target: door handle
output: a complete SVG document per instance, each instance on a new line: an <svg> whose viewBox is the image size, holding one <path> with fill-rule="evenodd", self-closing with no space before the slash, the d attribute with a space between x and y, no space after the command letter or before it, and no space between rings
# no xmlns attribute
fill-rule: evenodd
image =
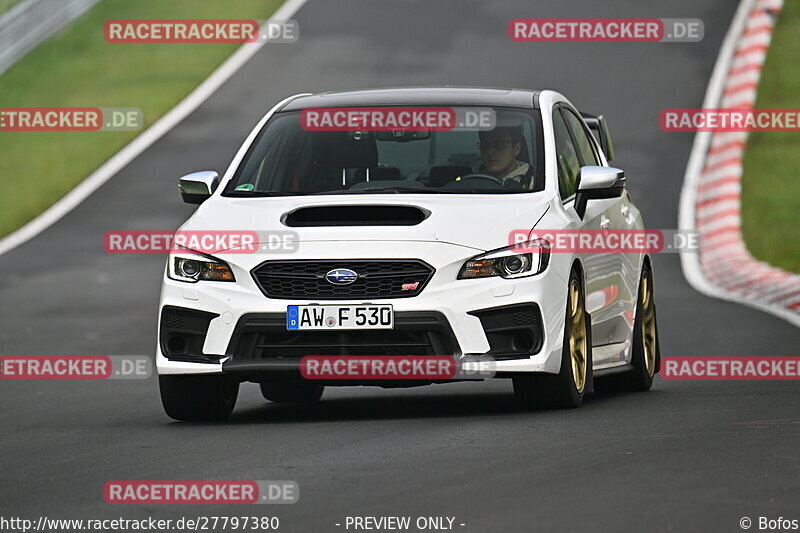
<svg viewBox="0 0 800 533"><path fill-rule="evenodd" d="M608 229L611 223L610 219L604 215L601 215L600 221L600 225L601 229L606 230Z"/></svg>
<svg viewBox="0 0 800 533"><path fill-rule="evenodd" d="M630 208L625 204L624 203L621 207L620 211L623 216L627 218L630 212Z"/></svg>

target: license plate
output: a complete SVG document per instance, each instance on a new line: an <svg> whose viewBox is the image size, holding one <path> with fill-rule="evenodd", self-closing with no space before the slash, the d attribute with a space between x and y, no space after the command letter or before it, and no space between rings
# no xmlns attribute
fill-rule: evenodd
<svg viewBox="0 0 800 533"><path fill-rule="evenodd" d="M287 306L286 321L287 330L327 330L380 329L393 329L393 312L392 305L385 304L381 305L293 305Z"/></svg>

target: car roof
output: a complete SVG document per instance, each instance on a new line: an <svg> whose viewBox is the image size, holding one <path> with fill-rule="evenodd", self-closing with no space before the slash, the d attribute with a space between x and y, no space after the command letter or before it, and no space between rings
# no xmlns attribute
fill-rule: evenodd
<svg viewBox="0 0 800 533"><path fill-rule="evenodd" d="M491 106L533 108L537 105L539 91L523 89L468 87L404 87L402 88L391 88L369 89L335 92L326 92L303 96L292 100L278 111L293 111L316 107L406 106Z"/></svg>

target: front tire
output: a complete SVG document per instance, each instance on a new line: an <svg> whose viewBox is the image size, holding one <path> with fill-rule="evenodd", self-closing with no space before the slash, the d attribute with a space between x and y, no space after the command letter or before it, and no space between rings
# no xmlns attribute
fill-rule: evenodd
<svg viewBox="0 0 800 533"><path fill-rule="evenodd" d="M550 408L557 409L577 407L581 405L585 393L591 382L591 320L585 309L585 296L578 273L573 270L569 281L561 364L560 372L556 375L544 374L522 375L513 378L514 396L520 406L527 409L537 409Z"/></svg>
<svg viewBox="0 0 800 533"><path fill-rule="evenodd" d="M158 377L163 408L168 416L178 421L222 421L227 419L233 411L238 395L239 383L224 375L163 375Z"/></svg>

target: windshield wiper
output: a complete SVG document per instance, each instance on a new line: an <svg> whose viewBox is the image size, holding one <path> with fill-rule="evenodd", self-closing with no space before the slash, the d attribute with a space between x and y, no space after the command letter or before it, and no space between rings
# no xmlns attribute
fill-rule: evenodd
<svg viewBox="0 0 800 533"><path fill-rule="evenodd" d="M223 193L223 196L234 197L267 197L290 196L295 196L304 194L305 193L291 192L265 191L231 191Z"/></svg>
<svg viewBox="0 0 800 533"><path fill-rule="evenodd" d="M439 194L443 194L449 192L444 190L421 187L377 187L375 188L351 189L324 191L308 193L310 195L330 195L353 194L387 193L394 193L398 194L405 193L416 193Z"/></svg>
<svg viewBox="0 0 800 533"><path fill-rule="evenodd" d="M231 191L223 193L223 196L232 197L254 198L265 197L297 196L328 195L369 194L382 194L386 193L399 194L412 194L416 193L425 194L507 194L531 192L524 190L494 189L443 189L420 187L377 187L373 188L334 190L311 192L291 192L269 191Z"/></svg>
<svg viewBox="0 0 800 533"><path fill-rule="evenodd" d="M469 189L452 189L445 191L449 193L468 194L509 194L528 193L533 191L526 190L504 189L479 189L471 188Z"/></svg>

